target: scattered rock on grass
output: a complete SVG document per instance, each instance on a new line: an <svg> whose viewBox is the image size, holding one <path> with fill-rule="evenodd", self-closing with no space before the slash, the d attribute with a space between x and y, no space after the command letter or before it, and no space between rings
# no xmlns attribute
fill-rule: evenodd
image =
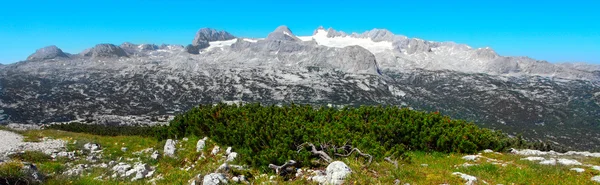
<svg viewBox="0 0 600 185"><path fill-rule="evenodd" d="M536 161L542 161L546 159L542 157L528 157L526 158L522 158L521 160Z"/></svg>
<svg viewBox="0 0 600 185"><path fill-rule="evenodd" d="M219 146L215 146L212 150L211 153L212 155L216 155L220 150L220 147Z"/></svg>
<svg viewBox="0 0 600 185"><path fill-rule="evenodd" d="M478 159L480 156L478 155L469 155L462 157L462 159L470 161L474 161Z"/></svg>
<svg viewBox="0 0 600 185"><path fill-rule="evenodd" d="M160 156L160 155L158 151L154 151L151 155L150 157L155 160L157 160Z"/></svg>
<svg viewBox="0 0 600 185"><path fill-rule="evenodd" d="M101 146L99 144L95 143L88 143L84 144L84 149L88 150L93 153L94 152L101 150Z"/></svg>
<svg viewBox="0 0 600 185"><path fill-rule="evenodd" d="M238 153L234 152L231 152L231 153L227 155L227 157L226 161L229 162L234 161L237 157Z"/></svg>
<svg viewBox="0 0 600 185"><path fill-rule="evenodd" d="M541 161L539 164L546 165L556 165L556 159L552 158L549 158L551 159Z"/></svg>
<svg viewBox="0 0 600 185"><path fill-rule="evenodd" d="M578 168L572 168L569 170L574 171L580 173L584 172L585 170L586 169Z"/></svg>
<svg viewBox="0 0 600 185"><path fill-rule="evenodd" d="M206 142L206 140L209 138L205 137L202 140L201 138L198 142L197 141L196 152L200 152L204 149Z"/></svg>
<svg viewBox="0 0 600 185"><path fill-rule="evenodd" d="M557 162L560 164L565 165L582 165L582 163L577 161L578 160L569 159L565 159L561 158L560 160L559 158Z"/></svg>
<svg viewBox="0 0 600 185"><path fill-rule="evenodd" d="M469 175L459 172L453 172L455 173L451 173L453 174L451 175L460 176L460 178L463 178L461 179L468 181L464 184L468 185L472 185L476 183L477 182L477 178L473 176Z"/></svg>
<svg viewBox="0 0 600 185"><path fill-rule="evenodd" d="M592 177L591 180L596 182L600 183L600 175L599 175Z"/></svg>
<svg viewBox="0 0 600 185"><path fill-rule="evenodd" d="M203 180L203 185L219 185L226 184L228 183L226 178L224 174L218 173L213 173L206 175Z"/></svg>
<svg viewBox="0 0 600 185"><path fill-rule="evenodd" d="M326 182L330 184L336 185L340 185L344 183L345 179L351 174L352 170L344 163L340 161L334 161L327 166L326 171Z"/></svg>
<svg viewBox="0 0 600 185"><path fill-rule="evenodd" d="M170 139L168 139L165 144L164 147L164 155L170 157L174 157L175 152L176 148L175 146L176 142L174 140Z"/></svg>

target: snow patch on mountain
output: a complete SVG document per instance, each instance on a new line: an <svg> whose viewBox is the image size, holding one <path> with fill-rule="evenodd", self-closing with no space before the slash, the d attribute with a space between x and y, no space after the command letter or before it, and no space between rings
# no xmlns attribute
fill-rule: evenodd
<svg viewBox="0 0 600 185"><path fill-rule="evenodd" d="M376 42L369 38L357 38L346 36L328 37L328 32L322 29L318 29L313 36L309 36L297 37L304 41L308 41L315 40L318 45L329 47L342 48L349 46L357 45L362 47L368 50L372 53L377 54L375 53L390 52L394 49L393 48L392 42L384 41Z"/></svg>
<svg viewBox="0 0 600 185"><path fill-rule="evenodd" d="M230 39L232 40L218 41L209 42L209 47L208 47L204 50L208 50L209 51L213 49L220 48L222 50L225 48L223 47L228 47L237 42L237 39Z"/></svg>

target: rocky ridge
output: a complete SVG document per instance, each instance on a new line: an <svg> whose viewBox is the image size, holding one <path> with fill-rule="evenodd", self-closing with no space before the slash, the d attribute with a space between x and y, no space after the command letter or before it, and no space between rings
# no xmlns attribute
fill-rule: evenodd
<svg viewBox="0 0 600 185"><path fill-rule="evenodd" d="M522 57L505 57L497 55L491 48L472 49L468 46L449 42L434 42L397 35L383 29L376 29L362 33L349 34L331 29L318 28L312 36L296 36L288 27L280 26L264 39L236 38L227 32L208 29L200 29L189 46L124 43L120 45L100 44L77 55L38 60L28 60L0 67L0 123L25 123L30 124L74 121L107 124L164 124L174 115L199 104L226 102L260 102L270 104L279 104L292 102L319 105L351 106L381 104L402 106L431 111L440 111L455 118L471 120L485 127L499 129L514 135L521 133L527 138L551 142L579 149L593 149L600 141L597 118L600 114L600 86L598 82L599 72L590 67L585 70L580 67L557 65Z"/></svg>

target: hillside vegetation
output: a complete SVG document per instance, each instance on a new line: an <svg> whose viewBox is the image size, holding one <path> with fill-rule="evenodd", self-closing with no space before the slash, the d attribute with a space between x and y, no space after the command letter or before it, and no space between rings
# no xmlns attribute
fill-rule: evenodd
<svg viewBox="0 0 600 185"><path fill-rule="evenodd" d="M492 149L496 151L503 151L511 147L516 147L549 146L538 144L529 144L519 138L511 138L499 131L484 129L463 120L455 120L435 112L423 112L390 106L375 106L347 107L340 109L325 107L316 108L306 105L264 106L255 102L254 104L236 105L221 104L213 105L200 105L174 118L168 126L150 127L131 127L123 126L117 127L77 124L52 125L48 128L105 135L132 135L153 136L161 140L194 136L199 137L207 136L219 144L236 148L241 155L244 162L267 171L268 164L281 164L289 160L297 160L309 166L314 158L309 149L301 150L306 143L315 143L317 150L323 150L333 156L337 151L323 146L351 146L373 156L376 161L388 157L402 159L407 157L404 153L408 151L472 153L486 149Z"/></svg>
<svg viewBox="0 0 600 185"><path fill-rule="evenodd" d="M593 168L582 173L573 171L568 165L541 165L534 161L524 160L518 155L488 151L475 155L466 155L488 149L503 152L510 148L551 148L548 144L527 142L518 137L510 137L501 132L484 129L462 120L455 120L435 112L418 112L407 108L363 106L356 108L348 107L340 109L325 107L313 107L305 105L265 106L258 104L234 105L219 104L215 105L201 105L175 117L168 126L116 126L75 123L50 125L43 130L21 131L27 141L41 141L51 138L67 141L66 152L73 152L73 157L52 157L40 152L26 152L11 156L13 162L0 164L0 174L4 174L6 180L16 182L24 179L19 161L34 163L46 177L44 184L188 184L199 175L206 175L212 172L223 172L228 180L244 175L252 183L283 183L298 184L317 183L311 179L311 173L322 169L329 163L314 155L307 143L316 145L314 150L325 152L335 160L347 163L353 172L345 181L349 184L393 184L397 182L416 184L458 184L466 182L457 172L476 176L481 183L585 184L598 173L595 166L600 164L596 158L574 158L587 164L578 166ZM148 164L155 174L140 180L130 180L126 177L116 176L114 164ZM292 174L277 174L268 164L282 164L290 160L299 161ZM152 158L151 154L165 155L166 139L175 139L175 154L171 157ZM230 147L238 154L234 161L228 161L229 152L215 150L218 146ZM86 152L85 143L94 143L101 146L102 151ZM226 164L244 166L243 170L220 171ZM358 149L369 156L347 152L346 147ZM206 142L202 150L198 151L197 144L202 140Z"/></svg>

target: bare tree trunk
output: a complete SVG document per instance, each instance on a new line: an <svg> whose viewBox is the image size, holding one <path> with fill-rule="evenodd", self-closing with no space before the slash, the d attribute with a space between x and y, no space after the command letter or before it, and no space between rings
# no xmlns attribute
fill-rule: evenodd
<svg viewBox="0 0 600 185"><path fill-rule="evenodd" d="M281 175L283 169L284 171L287 167L294 166L298 163L297 162L293 160L290 160L284 164L280 166L273 164L269 164L269 168L270 168L276 171L276 174Z"/></svg>

